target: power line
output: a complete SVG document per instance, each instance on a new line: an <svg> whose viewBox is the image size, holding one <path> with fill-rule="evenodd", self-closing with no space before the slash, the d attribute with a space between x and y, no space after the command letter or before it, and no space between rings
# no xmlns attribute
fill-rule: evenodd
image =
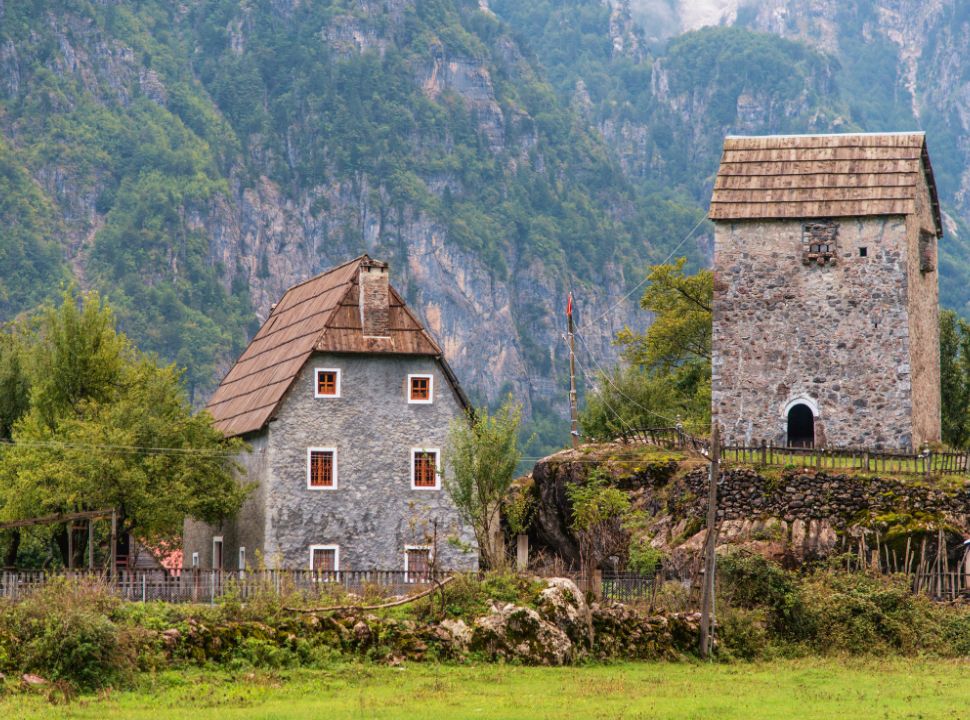
<svg viewBox="0 0 970 720"><path fill-rule="evenodd" d="M577 332L590 328L612 312L648 282L649 276L649 272L638 284L601 314L583 325L576 329ZM704 221L707 216L702 216L694 226L660 264L666 264L687 241Z"/></svg>
<svg viewBox="0 0 970 720"><path fill-rule="evenodd" d="M639 402L622 391L613 381L609 374L596 359L584 338L581 334L577 336L586 348L588 357L597 367L601 374L619 395L644 411L650 414L654 415L671 423L676 426L680 421L670 418L659 412L646 407Z"/></svg>
<svg viewBox="0 0 970 720"><path fill-rule="evenodd" d="M230 457L235 455L237 451L220 450L205 448L188 448L121 445L69 442L65 441L22 441L0 440L0 445L12 447L39 448L78 450L97 450L110 453L125 454L141 454L145 453L158 454L212 456Z"/></svg>

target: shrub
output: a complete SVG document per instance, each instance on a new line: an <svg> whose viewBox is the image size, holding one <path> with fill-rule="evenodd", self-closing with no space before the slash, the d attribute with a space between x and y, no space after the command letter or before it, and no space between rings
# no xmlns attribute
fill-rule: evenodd
<svg viewBox="0 0 970 720"><path fill-rule="evenodd" d="M771 643L768 627L768 612L764 609L728 608L719 615L716 636L721 656L727 659L754 660L770 655Z"/></svg>
<svg viewBox="0 0 970 720"><path fill-rule="evenodd" d="M53 681L64 681L81 690L93 690L126 682L137 667L139 633L123 631L109 617L119 603L97 585L80 585L63 582L53 582L32 596L17 603L12 603L0 613L0 637L5 646L0 654L7 668L20 672L33 672Z"/></svg>
<svg viewBox="0 0 970 720"><path fill-rule="evenodd" d="M760 556L740 551L727 552L719 558L718 565L721 592L730 606L747 609L764 608L769 612L766 621L773 632L790 639L797 639L812 631L806 625L806 616L797 577L774 563Z"/></svg>
<svg viewBox="0 0 970 720"><path fill-rule="evenodd" d="M657 548L651 546L648 541L641 538L630 541L628 566L631 571L647 576L655 575L659 570L664 558L664 553Z"/></svg>

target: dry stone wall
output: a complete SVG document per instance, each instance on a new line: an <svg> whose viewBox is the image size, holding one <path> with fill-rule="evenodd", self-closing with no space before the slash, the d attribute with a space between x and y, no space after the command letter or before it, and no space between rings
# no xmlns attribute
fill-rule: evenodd
<svg viewBox="0 0 970 720"><path fill-rule="evenodd" d="M970 515L970 487L957 484L952 488L914 483L899 479L851 476L825 473L791 472L783 474L780 479L764 477L753 469L734 469L722 473L718 489L718 519L722 521L767 518L777 518L787 522L825 520L840 529L884 516L945 517L958 521ZM708 471L702 468L688 473L685 478L687 492L695 499L687 512L697 518L705 515Z"/></svg>

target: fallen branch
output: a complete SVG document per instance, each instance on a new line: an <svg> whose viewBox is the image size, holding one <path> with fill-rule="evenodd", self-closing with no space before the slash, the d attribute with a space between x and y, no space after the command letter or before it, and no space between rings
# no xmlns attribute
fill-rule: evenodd
<svg viewBox="0 0 970 720"><path fill-rule="evenodd" d="M381 604L368 606L352 605L346 605L304 609L300 608L285 607L284 610L303 613L316 613L342 611L366 611L390 608L403 605L425 597L442 588L454 579L453 575L441 581L435 581L434 585L423 592L390 602Z"/></svg>

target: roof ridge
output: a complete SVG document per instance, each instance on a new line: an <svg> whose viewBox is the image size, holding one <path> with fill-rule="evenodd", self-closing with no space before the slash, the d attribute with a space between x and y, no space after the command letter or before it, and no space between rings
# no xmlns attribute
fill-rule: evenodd
<svg viewBox="0 0 970 720"><path fill-rule="evenodd" d="M282 302L283 298L293 290L297 288L317 280L325 276L333 273L354 263L361 263L366 259L371 260L367 252L353 259L319 273L305 280L288 287L284 292L279 302Z"/></svg>
<svg viewBox="0 0 970 720"><path fill-rule="evenodd" d="M786 133L753 135L727 134L724 139L736 139L741 138L746 139L750 138L754 139L775 138L814 137L822 138L825 137L875 137L919 135L925 138L926 132L922 130L916 130L912 131L870 132L832 133Z"/></svg>

